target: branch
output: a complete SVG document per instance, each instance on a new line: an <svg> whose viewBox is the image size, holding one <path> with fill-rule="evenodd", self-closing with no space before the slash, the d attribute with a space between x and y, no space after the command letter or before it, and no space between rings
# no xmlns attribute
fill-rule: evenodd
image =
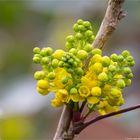
<svg viewBox="0 0 140 140"><path fill-rule="evenodd" d="M65 132L67 132L69 128L72 116L72 112L70 108L69 108L65 105L61 114L57 129L54 137L53 140L63 140L64 131Z"/></svg>
<svg viewBox="0 0 140 140"><path fill-rule="evenodd" d="M73 129L73 133L78 134L84 129L88 126L100 120L113 116L127 112L140 108L140 104L127 108L123 109L115 112L109 113L105 115L98 116L95 118L83 124L78 126Z"/></svg>
<svg viewBox="0 0 140 140"><path fill-rule="evenodd" d="M119 21L124 17L125 17L125 14L121 7L122 7L122 5L124 1L125 0L109 0L108 5L104 18L102 22L99 30L97 34L94 42L93 43L93 47L96 47L102 49L110 36L116 28Z"/></svg>
<svg viewBox="0 0 140 140"><path fill-rule="evenodd" d="M122 9L122 5L124 1L125 0L109 0L108 3L107 9L105 15L103 19L100 27L98 32L92 45L94 49L95 48L98 48L103 49L104 46L107 41L115 29L116 29L117 25L122 18L126 16L125 12ZM85 71L86 69L87 68L89 63L92 56L88 56L90 57L86 60L84 67Z"/></svg>

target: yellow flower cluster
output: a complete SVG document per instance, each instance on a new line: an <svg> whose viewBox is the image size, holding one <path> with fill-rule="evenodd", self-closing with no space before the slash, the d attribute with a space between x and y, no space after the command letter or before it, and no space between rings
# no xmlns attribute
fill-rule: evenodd
<svg viewBox="0 0 140 140"><path fill-rule="evenodd" d="M135 64L133 58L127 50L123 51L121 55L113 54L110 57L102 55L102 50L96 48L92 49L91 43L93 42L94 38L91 25L88 21L78 20L74 27L74 31L76 32L75 36L71 35L67 37L66 48L67 46L68 51L61 50L61 49L54 51L49 47L41 49L37 47L33 50L34 53L33 62L42 65L42 70L35 72L34 76L37 81L38 79L37 86L37 91L43 95L47 95L51 91L55 93L55 97L51 102L52 106L59 107L65 104L69 106L73 109L78 106L76 109L79 109L79 107L83 102L87 104L88 109L91 111L97 111L103 115L110 112L118 110L119 108L124 102L122 91L123 88L131 84L131 79L133 75L129 67ZM92 57L86 69L85 70L84 64L89 56L93 56Z"/></svg>

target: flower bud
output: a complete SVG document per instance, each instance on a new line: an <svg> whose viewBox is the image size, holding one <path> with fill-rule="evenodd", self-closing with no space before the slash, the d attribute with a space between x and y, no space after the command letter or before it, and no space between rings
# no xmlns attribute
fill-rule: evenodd
<svg viewBox="0 0 140 140"><path fill-rule="evenodd" d="M73 48L69 50L69 52L75 55L77 54L77 49Z"/></svg>
<svg viewBox="0 0 140 140"><path fill-rule="evenodd" d="M77 68L76 70L76 74L80 76L81 76L85 73L84 72L82 68Z"/></svg>
<svg viewBox="0 0 140 140"><path fill-rule="evenodd" d="M74 31L77 32L78 32L78 24L74 24L73 27Z"/></svg>
<svg viewBox="0 0 140 140"><path fill-rule="evenodd" d="M129 56L130 54L130 52L126 50L125 49L122 53L122 56L125 58Z"/></svg>
<svg viewBox="0 0 140 140"><path fill-rule="evenodd" d="M55 59L53 59L52 62L52 66L55 68L58 66L59 60Z"/></svg>
<svg viewBox="0 0 140 140"><path fill-rule="evenodd" d="M48 54L50 56L51 55L53 51L52 48L48 47L46 49L47 56Z"/></svg>
<svg viewBox="0 0 140 140"><path fill-rule="evenodd" d="M43 57L41 60L42 64L48 64L50 61L49 57Z"/></svg>
<svg viewBox="0 0 140 140"><path fill-rule="evenodd" d="M42 51L41 49L40 53L42 56L47 56L47 48L42 48Z"/></svg>
<svg viewBox="0 0 140 140"><path fill-rule="evenodd" d="M124 100L122 96L117 103L117 106L122 106L124 104Z"/></svg>
<svg viewBox="0 0 140 140"><path fill-rule="evenodd" d="M93 87L91 90L91 94L94 96L100 96L101 94L101 88L99 87Z"/></svg>
<svg viewBox="0 0 140 140"><path fill-rule="evenodd" d="M35 47L33 50L34 55L35 54L39 54L40 52L40 48L39 47Z"/></svg>
<svg viewBox="0 0 140 140"><path fill-rule="evenodd" d="M90 44L86 44L86 46L84 48L85 51L90 52L92 49L92 45Z"/></svg>
<svg viewBox="0 0 140 140"><path fill-rule="evenodd" d="M77 33L75 37L76 37L76 39L80 40L84 37L83 36L81 33Z"/></svg>
<svg viewBox="0 0 140 140"><path fill-rule="evenodd" d="M63 61L59 61L58 65L59 67L63 67L65 63Z"/></svg>
<svg viewBox="0 0 140 140"><path fill-rule="evenodd" d="M100 100L96 97L91 96L87 98L87 103L92 104L93 104L93 105L98 103L99 101Z"/></svg>
<svg viewBox="0 0 140 140"><path fill-rule="evenodd" d="M86 30L86 29L83 25L79 25L78 28L78 30L82 32Z"/></svg>
<svg viewBox="0 0 140 140"><path fill-rule="evenodd" d="M67 35L66 41L70 42L74 42L75 39L73 35L69 35L68 37Z"/></svg>
<svg viewBox="0 0 140 140"><path fill-rule="evenodd" d="M92 43L95 38L95 36L93 34L92 36L88 38L87 42Z"/></svg>
<svg viewBox="0 0 140 140"><path fill-rule="evenodd" d="M125 83L123 79L119 79L117 82L117 87L120 88L124 88L125 87Z"/></svg>
<svg viewBox="0 0 140 140"><path fill-rule="evenodd" d="M41 94L44 95L46 95L50 92L46 89L44 89L37 87L37 91Z"/></svg>
<svg viewBox="0 0 140 140"><path fill-rule="evenodd" d="M129 67L125 67L123 70L124 73L127 74L131 73L131 69Z"/></svg>
<svg viewBox="0 0 140 140"><path fill-rule="evenodd" d="M124 58L122 55L118 55L118 61L121 62L125 59Z"/></svg>
<svg viewBox="0 0 140 140"><path fill-rule="evenodd" d="M122 74L115 74L114 77L116 79L120 79L124 78Z"/></svg>
<svg viewBox="0 0 140 140"><path fill-rule="evenodd" d="M85 33L85 35L87 38L92 36L93 34L94 33L90 30L87 30Z"/></svg>
<svg viewBox="0 0 140 140"><path fill-rule="evenodd" d="M96 64L92 65L90 69L92 69L95 73L99 73L102 72L103 69L102 64L97 62L98 63L94 63Z"/></svg>
<svg viewBox="0 0 140 140"><path fill-rule="evenodd" d="M75 67L79 66L77 65L79 64L75 61L71 64Z"/></svg>
<svg viewBox="0 0 140 140"><path fill-rule="evenodd" d="M104 67L108 67L110 64L110 58L108 56L104 56L103 58L102 56L102 64Z"/></svg>
<svg viewBox="0 0 140 140"><path fill-rule="evenodd" d="M40 80L37 82L37 86L42 89L48 89L49 87L49 82L46 80Z"/></svg>
<svg viewBox="0 0 140 140"><path fill-rule="evenodd" d="M71 88L70 90L70 94L77 94L78 92L76 88Z"/></svg>
<svg viewBox="0 0 140 140"><path fill-rule="evenodd" d="M65 45L68 50L72 48L73 48L73 43L68 42L67 41Z"/></svg>
<svg viewBox="0 0 140 140"><path fill-rule="evenodd" d="M130 86L131 84L131 79L126 79L125 82L126 86Z"/></svg>
<svg viewBox="0 0 140 140"><path fill-rule="evenodd" d="M102 58L101 55L97 54L95 54L91 59L91 64L93 64L97 62L101 62Z"/></svg>
<svg viewBox="0 0 140 140"><path fill-rule="evenodd" d="M116 66L112 65L109 66L109 71L114 72L116 70Z"/></svg>
<svg viewBox="0 0 140 140"><path fill-rule="evenodd" d="M112 60L112 61L117 62L118 61L118 57L115 53L110 56Z"/></svg>
<svg viewBox="0 0 140 140"><path fill-rule="evenodd" d="M50 80L54 80L56 75L55 76L55 72L50 72L48 75L48 79Z"/></svg>
<svg viewBox="0 0 140 140"><path fill-rule="evenodd" d="M37 56L33 57L33 62L37 64L40 63L40 59L41 61L40 57L35 57Z"/></svg>
<svg viewBox="0 0 140 140"><path fill-rule="evenodd" d="M84 21L83 24L86 28L89 28L91 25L89 21Z"/></svg>
<svg viewBox="0 0 140 140"><path fill-rule="evenodd" d="M87 52L83 50L79 50L77 53L77 57L82 60L87 59L88 55L88 53Z"/></svg>
<svg viewBox="0 0 140 140"><path fill-rule="evenodd" d="M65 52L63 50L59 49L57 50L53 53L53 58L60 60L64 54Z"/></svg>
<svg viewBox="0 0 140 140"><path fill-rule="evenodd" d="M38 71L34 73L34 78L37 80L43 79L45 76L45 72L43 71Z"/></svg>
<svg viewBox="0 0 140 140"><path fill-rule="evenodd" d="M126 78L131 79L129 78L133 78L133 73L129 73L131 74L127 74L126 77Z"/></svg>
<svg viewBox="0 0 140 140"><path fill-rule="evenodd" d="M77 22L79 25L82 25L84 21L82 19L78 19Z"/></svg>
<svg viewBox="0 0 140 140"><path fill-rule="evenodd" d="M68 61L68 63L73 64L74 62L74 61L71 57Z"/></svg>
<svg viewBox="0 0 140 140"><path fill-rule="evenodd" d="M63 83L61 84L67 84L69 79L68 77L64 77L61 82Z"/></svg>
<svg viewBox="0 0 140 140"><path fill-rule="evenodd" d="M111 99L113 96L113 98L117 98L121 97L122 94L120 89L119 88L115 88L115 87L111 89L109 97L110 95Z"/></svg>
<svg viewBox="0 0 140 140"><path fill-rule="evenodd" d="M93 55L97 54L102 55L102 50L98 49L93 49L91 53L93 54L91 55Z"/></svg>
<svg viewBox="0 0 140 140"><path fill-rule="evenodd" d="M129 62L135 61L134 60L132 56L128 56L127 58L126 56L126 60Z"/></svg>
<svg viewBox="0 0 140 140"><path fill-rule="evenodd" d="M102 81L103 82L107 81L108 79L108 77L106 73L104 72L100 73L98 76L98 80Z"/></svg>
<svg viewBox="0 0 140 140"><path fill-rule="evenodd" d="M135 61L131 61L133 62L128 62L128 65L131 67L135 65Z"/></svg>
<svg viewBox="0 0 140 140"><path fill-rule="evenodd" d="M64 104L60 99L54 98L56 99L51 100L51 105L54 107L59 107L63 105Z"/></svg>

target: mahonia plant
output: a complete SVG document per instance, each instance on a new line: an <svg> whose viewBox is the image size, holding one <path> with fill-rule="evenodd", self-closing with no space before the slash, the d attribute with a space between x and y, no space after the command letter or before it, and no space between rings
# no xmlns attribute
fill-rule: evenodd
<svg viewBox="0 0 140 140"><path fill-rule="evenodd" d="M123 89L131 84L131 79L133 75L130 67L134 66L135 62L129 51L125 50L120 54L118 55L114 53L110 56L104 56L101 49L91 47L95 37L93 33L91 24L90 22L79 19L73 27L75 34L67 36L66 41L66 45L67 51L59 49L54 51L52 48L48 47L40 49L41 48L35 47L33 50L34 55L33 62L42 66L42 70L35 72L34 76L37 81L37 90L40 94L45 95L49 94L51 92L55 92L55 97L51 101L51 105L55 107L59 107L64 105L64 104L70 107L74 110L78 111L82 103L85 103L90 112L97 111L102 115L115 111L119 110L120 106L124 105L124 100L122 92L123 92ZM91 57L90 61L85 69L84 65L89 57Z"/></svg>

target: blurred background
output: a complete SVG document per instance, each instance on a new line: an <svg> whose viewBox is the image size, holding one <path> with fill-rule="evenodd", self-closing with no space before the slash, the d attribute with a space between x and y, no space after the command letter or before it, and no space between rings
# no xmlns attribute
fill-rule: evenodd
<svg viewBox="0 0 140 140"><path fill-rule="evenodd" d="M65 44L65 37L72 33L72 25L80 18L92 22L94 33L97 32L105 12L107 1L105 0L28 0L24 1L16 0L17 1L11 0L12 1L1 0L0 3L0 140L52 140L62 108L56 109L50 106L50 100L53 95L42 97L36 90L36 82L33 77L34 72L40 69L39 67L32 63L32 49L37 46L42 47L52 47L53 49L64 48ZM140 0L127 0L124 5L124 9L127 11L127 15L120 23L117 29L111 37L108 43L104 49L104 54L109 55L114 52L119 54L123 50L127 49L131 52L135 59L136 63L135 67L133 68L134 76L132 85L124 90L124 95L126 103L123 107L134 105L140 102L140 64L139 60L140 48ZM120 140L132 138L140 138L140 110L137 110L124 114L120 117L114 117L104 120L93 125L84 130L80 135L75 138L78 140Z"/></svg>

